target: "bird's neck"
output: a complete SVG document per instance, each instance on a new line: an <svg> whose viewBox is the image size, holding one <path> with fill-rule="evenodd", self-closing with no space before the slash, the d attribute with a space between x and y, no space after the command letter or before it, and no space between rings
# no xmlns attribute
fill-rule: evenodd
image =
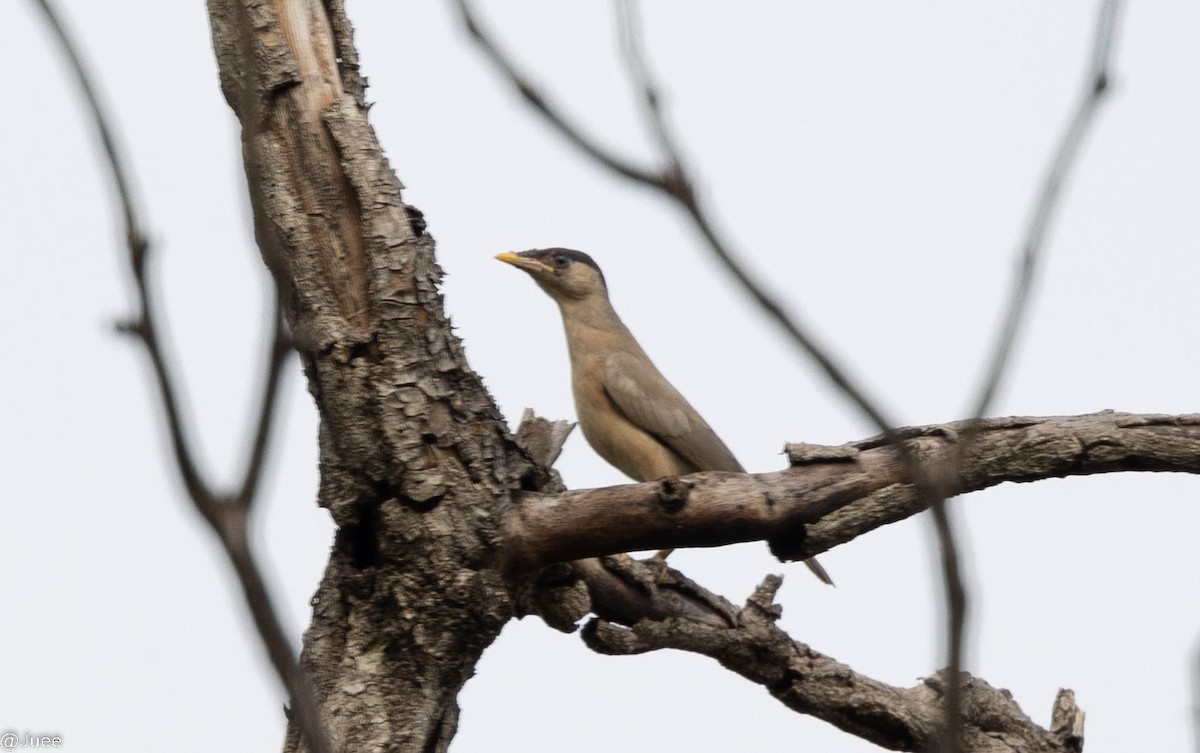
<svg viewBox="0 0 1200 753"><path fill-rule="evenodd" d="M573 362L593 356L603 356L616 350L626 350L631 346L637 348L636 342L605 296L590 296L580 299L559 300L570 355Z"/></svg>

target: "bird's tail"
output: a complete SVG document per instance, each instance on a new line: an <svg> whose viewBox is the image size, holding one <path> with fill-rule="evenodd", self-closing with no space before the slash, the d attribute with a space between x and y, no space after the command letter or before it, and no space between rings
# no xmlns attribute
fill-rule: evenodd
<svg viewBox="0 0 1200 753"><path fill-rule="evenodd" d="M831 578L825 569L815 557L804 560L804 564L810 569L813 574L826 584L833 586L834 584Z"/></svg>

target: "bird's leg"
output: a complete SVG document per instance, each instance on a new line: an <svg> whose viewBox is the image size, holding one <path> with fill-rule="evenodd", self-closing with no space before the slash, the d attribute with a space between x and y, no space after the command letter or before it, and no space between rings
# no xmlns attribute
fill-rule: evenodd
<svg viewBox="0 0 1200 753"><path fill-rule="evenodd" d="M667 559L674 550L674 548L658 550L654 555L643 561L649 568L657 573L655 580L655 585L657 586L662 584L669 579L669 573L667 563Z"/></svg>

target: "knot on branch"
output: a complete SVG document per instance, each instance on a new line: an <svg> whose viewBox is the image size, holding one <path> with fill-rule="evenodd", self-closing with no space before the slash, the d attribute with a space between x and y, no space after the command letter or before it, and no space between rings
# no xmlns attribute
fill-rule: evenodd
<svg viewBox="0 0 1200 753"><path fill-rule="evenodd" d="M669 513L679 512L687 503L694 484L673 477L661 479L655 493L657 501L663 510Z"/></svg>

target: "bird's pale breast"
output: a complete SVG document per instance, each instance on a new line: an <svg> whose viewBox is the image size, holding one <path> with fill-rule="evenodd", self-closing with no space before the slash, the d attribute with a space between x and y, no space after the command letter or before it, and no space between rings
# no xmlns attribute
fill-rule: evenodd
<svg viewBox="0 0 1200 753"><path fill-rule="evenodd" d="M619 412L599 382L599 364L594 368L574 368L572 383L578 419L585 438L597 453L608 462L636 481L649 481L667 476L684 474L698 470L655 437L635 425ZM589 374L596 375L597 385L590 384Z"/></svg>

